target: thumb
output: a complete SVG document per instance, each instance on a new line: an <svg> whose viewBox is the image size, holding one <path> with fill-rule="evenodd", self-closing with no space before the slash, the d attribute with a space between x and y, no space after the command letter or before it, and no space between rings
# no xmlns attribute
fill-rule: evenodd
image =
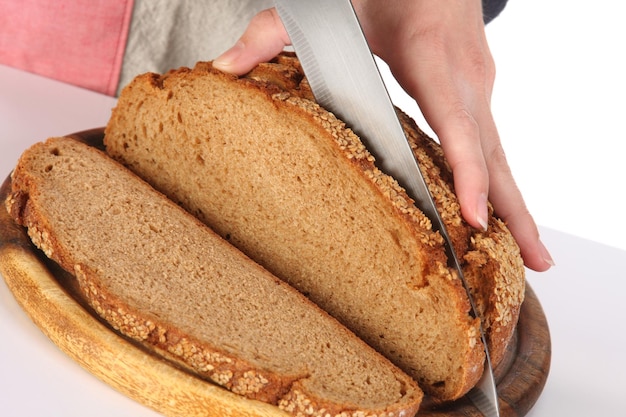
<svg viewBox="0 0 626 417"><path fill-rule="evenodd" d="M281 52L286 45L290 45L290 41L287 33L275 9L271 8L262 11L253 17L244 33L234 46L229 49L213 61L213 67L222 71L240 75L247 73L259 63L269 61Z"/></svg>

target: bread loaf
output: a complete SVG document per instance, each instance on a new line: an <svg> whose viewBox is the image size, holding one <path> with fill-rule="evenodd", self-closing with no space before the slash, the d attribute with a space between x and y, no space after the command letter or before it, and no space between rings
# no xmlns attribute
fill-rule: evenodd
<svg viewBox="0 0 626 417"><path fill-rule="evenodd" d="M249 398L268 402L296 415L337 416L408 416L417 411L422 395L414 381L299 293L252 261L181 208L100 151L70 138L53 138L33 146L23 154L12 175L12 191L6 202L7 209L17 222L27 227L31 240L49 256L77 278L82 292L94 310L119 331L193 373Z"/></svg>
<svg viewBox="0 0 626 417"><path fill-rule="evenodd" d="M469 315L469 302L458 276L449 268L441 237L394 179L379 170L373 157L350 128L316 103L295 56L284 53L271 63L261 64L244 78L218 72L208 63L198 63L194 69L182 68L163 75L147 74L138 77L123 90L104 133L107 152L181 205L274 274L294 286L416 379L427 393L440 400L458 399L476 383L483 370L484 354L478 331L479 322ZM515 328L524 292L524 270L518 247L504 223L491 213L487 232L474 230L462 220L450 173L439 145L426 136L407 115L397 112L459 255L485 325L493 362L498 364Z"/></svg>

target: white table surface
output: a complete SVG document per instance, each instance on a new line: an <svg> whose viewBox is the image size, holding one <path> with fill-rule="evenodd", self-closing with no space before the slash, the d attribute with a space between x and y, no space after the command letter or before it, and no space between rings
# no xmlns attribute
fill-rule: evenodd
<svg viewBox="0 0 626 417"><path fill-rule="evenodd" d="M626 325L626 305L621 296L626 290L624 220L617 189L624 179L622 157L615 146L624 140L624 129L620 126L624 111L626 67L617 57L625 31L606 1L576 6L572 2L527 0L523 2L511 1L504 14L487 29L500 72L494 95L494 108L509 160L557 266L543 275L528 270L527 279L537 294L548 318L552 342L552 366L545 390L529 416L625 416L622 401L626 380ZM67 357L39 331L17 304L2 279L0 284L0 416L121 416L150 417L158 414L112 390ZM105 125L115 99L9 68L0 66L0 178L7 176L22 151L31 144L53 135L62 135ZM395 102L420 121L415 106L392 85L390 89ZM536 32L545 33L552 26L558 26L555 39L542 40ZM593 34L583 22L571 16L585 16L595 23ZM598 194L592 198L581 195L592 183ZM603 207L603 215L589 215L598 207Z"/></svg>

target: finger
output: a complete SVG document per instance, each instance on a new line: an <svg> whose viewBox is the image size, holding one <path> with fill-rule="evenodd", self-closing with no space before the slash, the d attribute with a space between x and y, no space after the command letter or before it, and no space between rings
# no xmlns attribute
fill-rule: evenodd
<svg viewBox="0 0 626 417"><path fill-rule="evenodd" d="M438 119L430 123L434 124L433 129L437 134L453 174L455 190L461 206L461 213L464 219L472 226L483 230L487 228L488 213L487 208L487 202L489 191L489 173L482 149L479 123L460 100L456 105L451 106L450 111L446 113L434 115L430 113L424 117L428 120ZM444 105L436 103L432 105Z"/></svg>
<svg viewBox="0 0 626 417"><path fill-rule="evenodd" d="M540 239L538 228L527 207L520 191L516 184L506 157L488 101L482 101L474 110L475 117L480 127L481 144L489 176L489 198L494 208L496 215L504 221L520 247L522 257L526 266L537 271L544 271L554 265L552 258Z"/></svg>
<svg viewBox="0 0 626 417"><path fill-rule="evenodd" d="M473 227L484 230L487 224L487 197L489 193L489 175L482 148L479 123L472 114L470 107L460 95L460 90L444 64L440 62L430 62L420 61L409 74L396 74L400 82L406 86L407 90L417 101L426 120L439 139L453 174L455 190L460 204L463 217Z"/></svg>
<svg viewBox="0 0 626 417"><path fill-rule="evenodd" d="M550 254L540 239L538 228L525 203L521 193L514 180L503 150L498 139L491 148L485 148L491 180L490 185L490 199L497 215L504 221L519 245L524 263L528 268L538 271L545 271L555 264Z"/></svg>
<svg viewBox="0 0 626 417"><path fill-rule="evenodd" d="M286 45L291 44L288 35L275 9L271 9L263 10L253 17L244 33L234 46L225 52L213 61L213 66L218 69L227 72L239 75L247 73L258 64L270 60L280 53Z"/></svg>

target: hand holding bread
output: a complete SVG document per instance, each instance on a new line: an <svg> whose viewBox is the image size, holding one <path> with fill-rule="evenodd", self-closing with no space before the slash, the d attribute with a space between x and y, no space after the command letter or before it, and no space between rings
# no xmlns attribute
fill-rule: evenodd
<svg viewBox="0 0 626 417"><path fill-rule="evenodd" d="M417 102L426 120L438 136L454 175L454 182L464 219L472 226L479 229L487 226L487 201L488 197L499 216L508 226L520 247L525 264L532 269L543 272L555 263L541 241L537 227L525 204L508 165L491 109L491 97L495 75L495 67L485 35L481 0L451 3L434 0L419 0L397 1L392 4L378 1L357 0L353 3L373 52L385 61L400 84ZM270 60L291 42L275 10L268 9L255 16L238 42L229 50L215 60L215 67L239 75L245 74L259 63Z"/></svg>

